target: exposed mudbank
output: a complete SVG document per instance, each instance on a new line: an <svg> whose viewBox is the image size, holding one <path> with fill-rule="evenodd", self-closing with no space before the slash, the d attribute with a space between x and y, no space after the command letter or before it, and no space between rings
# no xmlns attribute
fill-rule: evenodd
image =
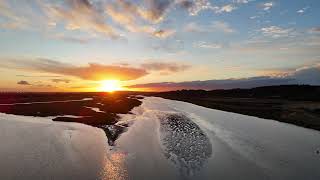
<svg viewBox="0 0 320 180"><path fill-rule="evenodd" d="M109 145L113 145L118 136L123 132L124 132L126 127L115 125L119 118L118 114L124 114L129 113L135 107L141 105L142 102L132 96L128 98L132 93L120 92L115 92L111 94L105 93L21 93L23 94L15 93L4 93L0 94L0 112L8 114L41 117L53 117L53 121L76 122L85 124L101 128L104 130L108 138Z"/></svg>
<svg viewBox="0 0 320 180"><path fill-rule="evenodd" d="M244 178L248 180L263 179L320 179L320 174L317 170L320 161L317 152L320 146L319 138L320 134L316 131L271 120L266 120L250 116L210 109L188 103L153 97L147 97L142 100L142 105L133 109L131 114L122 115L122 120L134 119L134 123L116 140L115 149L126 153L125 160L128 174L131 179L181 179L185 180L208 179L235 179Z"/></svg>
<svg viewBox="0 0 320 180"><path fill-rule="evenodd" d="M180 113L176 113L172 114L167 114L160 117L160 134L162 142L165 152L165 156L173 162L177 166L183 175L194 175L195 171L199 171L206 161L212 154L212 146L209 139L196 123L186 116Z"/></svg>

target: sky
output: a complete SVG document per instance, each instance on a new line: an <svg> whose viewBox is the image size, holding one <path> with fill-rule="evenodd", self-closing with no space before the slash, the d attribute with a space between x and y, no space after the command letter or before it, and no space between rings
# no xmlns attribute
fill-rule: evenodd
<svg viewBox="0 0 320 180"><path fill-rule="evenodd" d="M303 84L320 85L320 0L276 0L272 1L258 0L97 0L0 0L0 91L96 91L107 80L118 80L121 85L132 90L167 90L188 88L193 89L205 89L249 87L278 84Z"/></svg>

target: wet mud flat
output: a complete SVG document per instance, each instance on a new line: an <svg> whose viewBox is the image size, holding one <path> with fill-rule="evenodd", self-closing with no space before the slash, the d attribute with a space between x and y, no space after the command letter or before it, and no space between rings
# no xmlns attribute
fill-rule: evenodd
<svg viewBox="0 0 320 180"><path fill-rule="evenodd" d="M104 130L108 138L108 142L111 146L121 133L125 131L126 127L125 125L115 125L119 118L118 114L125 114L130 112L135 107L141 105L141 101L133 97L131 92L114 92L112 93L0 93L0 112L2 113L27 116L44 117L52 117L53 121L76 122L85 124L101 128Z"/></svg>
<svg viewBox="0 0 320 180"><path fill-rule="evenodd" d="M165 114L160 117L160 134L165 153L166 158L172 161L179 169L181 174L187 176L185 177L191 176L201 169L202 166L206 163L207 159L211 156L212 152L212 146L209 139L196 123L193 122L190 118L185 115L181 113L173 113L171 114Z"/></svg>

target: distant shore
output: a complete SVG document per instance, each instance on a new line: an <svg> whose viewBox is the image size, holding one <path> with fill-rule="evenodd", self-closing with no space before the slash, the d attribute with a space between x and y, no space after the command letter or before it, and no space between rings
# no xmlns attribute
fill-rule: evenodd
<svg viewBox="0 0 320 180"><path fill-rule="evenodd" d="M258 117L266 119L271 119L300 126L317 130L320 130L320 86L287 85L285 86L275 86L263 87L248 89L217 90L210 91L198 90L183 90L148 94L148 95L162 97L168 99L182 101L191 103L209 108Z"/></svg>

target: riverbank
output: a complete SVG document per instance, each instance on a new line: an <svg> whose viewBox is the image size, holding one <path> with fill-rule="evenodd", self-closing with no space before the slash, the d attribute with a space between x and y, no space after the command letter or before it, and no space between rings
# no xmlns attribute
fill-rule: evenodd
<svg viewBox="0 0 320 180"><path fill-rule="evenodd" d="M188 90L154 93L148 95L162 97L167 99L183 101L210 108L247 115L258 117L266 119L271 119L296 125L317 130L320 130L320 88L316 86L273 86L269 87L264 87L249 89L218 90L209 91L199 90Z"/></svg>

